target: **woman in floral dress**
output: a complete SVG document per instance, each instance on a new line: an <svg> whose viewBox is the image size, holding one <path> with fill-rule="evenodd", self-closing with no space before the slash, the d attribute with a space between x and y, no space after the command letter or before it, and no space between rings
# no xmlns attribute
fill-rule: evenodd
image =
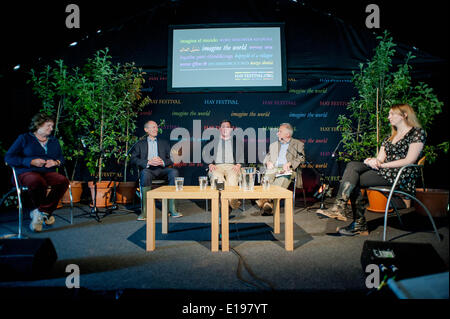
<svg viewBox="0 0 450 319"><path fill-rule="evenodd" d="M359 189L374 186L392 186L400 168L406 165L416 163L420 157L422 151L425 144L426 134L419 123L412 107L406 104L398 104L391 107L388 118L392 128L391 136L383 141L378 156L374 158L368 158L361 162L350 162L346 166L334 205L328 209L318 209L317 213L343 221L348 220L344 213L346 201L351 200L353 215L353 222L346 227L338 228L338 232L342 235L352 236L357 234L368 235L368 229L366 220L364 216L365 208L365 200ZM415 183L418 172L417 168L409 167L404 170L397 185L399 189L413 195L415 191Z"/></svg>

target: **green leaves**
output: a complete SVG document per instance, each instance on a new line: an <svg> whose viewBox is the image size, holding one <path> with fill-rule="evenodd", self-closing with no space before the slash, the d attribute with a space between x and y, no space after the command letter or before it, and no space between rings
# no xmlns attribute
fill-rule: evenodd
<svg viewBox="0 0 450 319"><path fill-rule="evenodd" d="M27 82L33 84L33 91L42 102L42 111L53 115L57 117L56 129L65 158L76 163L79 157L84 156L91 176L98 172L101 179L101 170L105 165L104 161L113 157L119 160L124 160L130 143L136 140L134 133L136 129L136 120L140 110L149 103L148 97L142 100L141 89L144 83L144 72L132 63L121 65L112 63L108 48L98 51L82 66L69 69L62 60L55 61L55 66L47 66L40 72L30 70L31 79ZM81 138L86 148L82 148Z"/></svg>
<svg viewBox="0 0 450 319"><path fill-rule="evenodd" d="M390 135L391 129L387 118L390 106L399 103L406 103L412 106L415 110L419 120L425 130L430 129L435 116L442 112L443 103L439 101L432 88L429 88L427 84L420 82L414 86L411 75L412 67L408 63L416 57L408 53L403 64L397 66L397 70L392 72L392 58L395 53L395 43L387 30L383 35L377 37L378 43L372 60L359 65L359 72L354 72L352 80L358 92L358 96L354 97L347 106L348 116L342 115L337 120L338 128L343 131L342 135L343 141L343 150L340 154L340 159L346 161L354 160L358 161L376 155L383 140ZM427 146L431 153L431 147Z"/></svg>

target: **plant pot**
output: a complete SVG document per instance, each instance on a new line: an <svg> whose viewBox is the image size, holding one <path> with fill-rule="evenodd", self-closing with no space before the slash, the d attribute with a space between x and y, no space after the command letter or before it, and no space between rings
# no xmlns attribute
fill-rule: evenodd
<svg viewBox="0 0 450 319"><path fill-rule="evenodd" d="M88 182L88 187L90 188L92 201L91 205L93 205L94 201L95 187L96 185L96 207L108 207L113 205L111 201L112 197L112 194L114 183L113 181L105 181L101 182L97 182L94 186L94 182ZM115 182L117 187L118 182Z"/></svg>
<svg viewBox="0 0 450 319"><path fill-rule="evenodd" d="M446 217L448 213L449 190L440 189L431 189L427 188L424 192L424 188L416 188L416 195L417 199L421 201L427 208L433 217ZM422 215L427 216L425 211L419 203L415 202L414 205L416 212Z"/></svg>
<svg viewBox="0 0 450 319"><path fill-rule="evenodd" d="M133 203L136 192L136 182L120 182L116 190L116 202L122 204Z"/></svg>
<svg viewBox="0 0 450 319"><path fill-rule="evenodd" d="M367 207L367 210L374 212L380 213L384 213L385 211L386 206L387 202L387 197L385 196L381 193L377 191L371 190L367 190L367 194L369 202L369 207ZM389 211L389 213L393 211L392 207Z"/></svg>
<svg viewBox="0 0 450 319"><path fill-rule="evenodd" d="M72 191L72 195L73 203L77 203L81 201L82 187L82 183L84 182L78 181L71 181L70 183ZM68 189L63 196L61 201L65 204L70 204L70 198L69 189Z"/></svg>

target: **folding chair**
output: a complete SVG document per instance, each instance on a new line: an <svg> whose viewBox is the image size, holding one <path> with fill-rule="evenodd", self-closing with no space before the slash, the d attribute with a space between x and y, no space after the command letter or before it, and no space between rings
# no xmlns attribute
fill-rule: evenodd
<svg viewBox="0 0 450 319"><path fill-rule="evenodd" d="M418 203L425 211L429 218L431 222L438 241L440 241L440 237L438 232L433 218L426 206L419 200L414 196L405 192L396 189L397 184L404 170L409 167L416 167L422 169L425 158L423 158L416 164L411 164L403 166L399 171L391 187L386 186L378 187L370 187L367 189L381 192L385 197L388 193L384 217L383 241L386 241L387 225L387 221L389 209L391 206L391 202L393 195L401 195L409 199L412 199ZM395 203L392 207L395 211L398 217L400 218Z"/></svg>
<svg viewBox="0 0 450 319"><path fill-rule="evenodd" d="M14 185L10 191L1 199L0 207L6 199L13 193L15 192L17 193L18 207L18 234L11 234L3 235L0 237L7 238L16 238L20 239L24 238L22 233L23 219L23 200L22 196L28 191L28 187L20 185L16 171L15 167L5 163L6 165L11 167L14 181ZM73 224L73 200L71 187L69 183L70 206L71 204L70 215L70 224Z"/></svg>

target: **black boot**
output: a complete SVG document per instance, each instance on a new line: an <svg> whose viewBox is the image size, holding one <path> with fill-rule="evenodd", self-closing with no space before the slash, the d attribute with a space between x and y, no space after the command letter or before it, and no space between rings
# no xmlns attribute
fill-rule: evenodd
<svg viewBox="0 0 450 319"><path fill-rule="evenodd" d="M345 227L339 228L337 230L339 234L346 236L350 236L359 235L368 236L369 232L368 233L368 228L366 220L364 216L366 204L364 198L360 193L352 206L353 213L354 217L354 221L349 225Z"/></svg>
<svg viewBox="0 0 450 319"><path fill-rule="evenodd" d="M348 182L343 182L340 186L334 205L330 208L326 209L319 209L315 212L324 215L330 218L334 218L342 221L346 221L348 220L345 214L346 204L350 198L352 192L355 187L356 186Z"/></svg>

